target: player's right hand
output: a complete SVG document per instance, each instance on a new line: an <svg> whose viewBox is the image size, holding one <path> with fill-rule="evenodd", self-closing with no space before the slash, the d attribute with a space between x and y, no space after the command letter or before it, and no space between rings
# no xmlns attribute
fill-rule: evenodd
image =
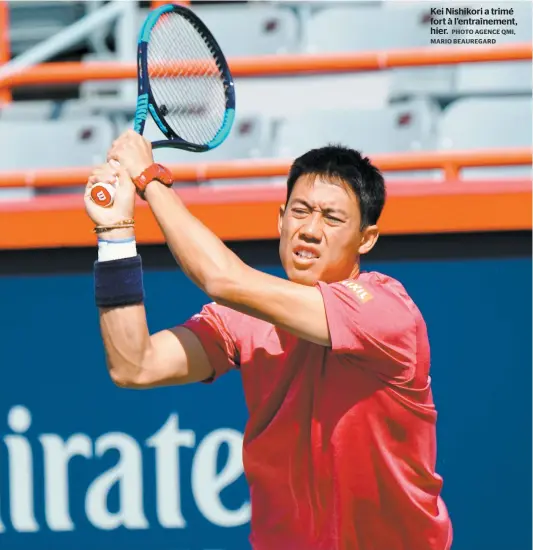
<svg viewBox="0 0 533 550"><path fill-rule="evenodd" d="M86 212L95 225L113 225L125 219L133 219L136 195L136 188L127 172L122 168L115 161L111 160L110 162L99 166L94 169L88 179L85 191L84 200ZM98 183L108 183L116 186L116 191L113 204L108 207L103 207L96 204L91 198L90 194L92 186Z"/></svg>

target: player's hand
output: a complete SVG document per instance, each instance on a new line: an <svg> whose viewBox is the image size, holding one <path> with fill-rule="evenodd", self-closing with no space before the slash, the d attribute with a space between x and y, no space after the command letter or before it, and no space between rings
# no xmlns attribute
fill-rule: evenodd
<svg viewBox="0 0 533 550"><path fill-rule="evenodd" d="M125 219L133 219L136 195L136 189L129 175L125 169L114 161L110 162L95 168L89 176L85 191L84 200L86 212L95 225L112 225ZM116 192L113 204L109 207L105 208L94 203L90 197L90 193L92 186L97 183L108 183L116 186Z"/></svg>
<svg viewBox="0 0 533 550"><path fill-rule="evenodd" d="M151 143L133 130L129 129L119 136L113 143L108 153L107 160L117 160L122 167L126 169L131 178L137 177L148 167L154 162Z"/></svg>

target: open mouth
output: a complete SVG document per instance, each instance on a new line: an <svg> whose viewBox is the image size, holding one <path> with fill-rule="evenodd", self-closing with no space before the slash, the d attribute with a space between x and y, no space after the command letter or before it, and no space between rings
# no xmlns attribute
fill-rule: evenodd
<svg viewBox="0 0 533 550"><path fill-rule="evenodd" d="M300 264L308 264L313 262L319 258L319 254L313 250L301 247L297 247L293 252L296 262Z"/></svg>
<svg viewBox="0 0 533 550"><path fill-rule="evenodd" d="M318 257L317 255L311 252L307 251L296 251L295 254L298 257L304 259L317 259Z"/></svg>

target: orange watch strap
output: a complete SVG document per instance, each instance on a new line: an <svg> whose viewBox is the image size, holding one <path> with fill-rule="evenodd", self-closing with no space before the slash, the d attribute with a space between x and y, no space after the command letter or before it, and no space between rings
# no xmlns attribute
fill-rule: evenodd
<svg viewBox="0 0 533 550"><path fill-rule="evenodd" d="M156 180L169 187L171 187L173 183L173 177L171 171L167 168L157 163L153 163L148 167L137 177L133 178L133 182L137 189L139 195L143 198L146 187L151 181Z"/></svg>

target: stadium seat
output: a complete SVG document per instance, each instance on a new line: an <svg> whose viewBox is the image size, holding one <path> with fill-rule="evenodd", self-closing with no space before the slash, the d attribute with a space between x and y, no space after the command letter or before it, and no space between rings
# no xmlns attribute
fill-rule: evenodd
<svg viewBox="0 0 533 550"><path fill-rule="evenodd" d="M10 37L9 35L11 55L18 55L42 41L53 36L85 15L86 8L83 2L69 2L55 0L50 1L9 1Z"/></svg>
<svg viewBox="0 0 533 550"><path fill-rule="evenodd" d="M207 162L270 157L272 153L272 146L271 125L268 119L259 115L238 114L235 121L230 134L226 141L216 148L210 151L201 154L178 149L160 148L154 150L154 161L164 164L173 164ZM143 134L145 138L153 142L164 139L164 135L160 131L151 118L148 118ZM247 179L246 184L254 183ZM206 181L202 183L218 183ZM130 122L127 127L132 127Z"/></svg>
<svg viewBox="0 0 533 550"><path fill-rule="evenodd" d="M434 145L435 127L439 112L436 104L429 100L415 100L397 103L381 109L324 110L309 114L290 117L281 123L276 137L274 153L276 157L293 158L313 148L324 146L330 143L342 144L359 150L364 154L404 152L433 149ZM389 172L386 176L390 179L426 179L434 174L427 172Z"/></svg>
<svg viewBox="0 0 533 550"><path fill-rule="evenodd" d="M103 103L114 104L115 108L119 110L134 110L136 105L137 93L136 83L132 80L88 80L80 83L79 90L80 100L84 102L88 107L98 106ZM81 61L84 63L103 62L112 62L117 60L115 55L108 53L103 54L99 53L90 53L83 56ZM120 94L123 89L127 90L126 94Z"/></svg>
<svg viewBox="0 0 533 550"><path fill-rule="evenodd" d="M154 150L154 156L157 162L166 163L181 163L205 161L212 161L268 157L271 153L271 140L269 122L260 116L244 116L237 116L228 139L214 150L200 154L177 149L163 148ZM164 136L150 117L146 123L143 136L150 141L164 140Z"/></svg>
<svg viewBox="0 0 533 550"><path fill-rule="evenodd" d="M15 122L0 121L0 170L16 170L22 168L59 168L79 166L90 166L96 163L105 161L106 153L114 138L113 127L105 117L90 117L92 118L72 120L68 119L35 122L31 121L19 121Z"/></svg>
<svg viewBox="0 0 533 550"><path fill-rule="evenodd" d="M196 7L195 10L211 31L227 57L236 56L261 55L296 52L299 47L299 35L298 20L292 11L281 6L271 5L235 5L227 4L223 6L210 5Z"/></svg>
<svg viewBox="0 0 533 550"><path fill-rule="evenodd" d="M437 106L428 101L410 101L391 105L383 109L339 110L335 109L318 111L311 115L307 114L288 118L281 124L276 142L276 156L296 156L312 148L322 146L329 142L340 142L368 153L379 153L421 150L432 148L433 127L437 118Z"/></svg>
<svg viewBox="0 0 533 550"><path fill-rule="evenodd" d="M0 170L45 169L91 166L105 161L106 153L114 138L114 132L111 124L105 117L93 117L85 119L42 121L21 121L13 122L0 120ZM37 190L37 194L49 194L66 192L61 188Z"/></svg>
<svg viewBox="0 0 533 550"><path fill-rule="evenodd" d="M450 150L463 150L488 148L531 147L532 143L532 102L531 97L507 97L505 98L466 98L457 100L451 104L443 111L438 130L438 144L440 148ZM519 177L531 177L532 171L530 166L509 166L505 167L464 168L461 175L466 179L482 178Z"/></svg>
<svg viewBox="0 0 533 550"><path fill-rule="evenodd" d="M430 46L430 28L431 24L430 7L438 7L439 3L431 4L420 2L389 1L382 4L360 6L352 3L350 6L334 7L317 12L310 18L305 30L305 49L309 52L333 52L389 50ZM389 76L390 98L395 99L426 95L447 98L452 92L454 67L440 66L403 69L392 69L385 72ZM324 32L325 29L335 29L335 32Z"/></svg>
<svg viewBox="0 0 533 550"><path fill-rule="evenodd" d="M0 107L0 121L30 121L48 120L52 118L55 110L56 103L52 100L33 100L29 101L14 101Z"/></svg>
<svg viewBox="0 0 533 550"><path fill-rule="evenodd" d="M457 67L456 86L455 91L458 96L463 96L531 94L533 73L531 62L527 61L506 61L504 62L494 62L479 64L462 64Z"/></svg>
<svg viewBox="0 0 533 550"><path fill-rule="evenodd" d="M531 61L507 61L505 62L496 62L461 64L457 65L456 86L455 91L458 96L494 94L531 94L533 77ZM507 44L519 42L532 43L532 4L528 2L506 2L499 7L513 9L513 15L493 16L508 19L514 16L518 25L506 27L516 33L512 35L482 35L482 37L494 37L497 44ZM461 26L467 31L494 29L494 26ZM500 26L500 31L504 28Z"/></svg>
<svg viewBox="0 0 533 550"><path fill-rule="evenodd" d="M308 22L305 32L305 51L312 53L381 50L392 48L403 48L419 46L427 42L427 32L422 21L412 16L412 10L387 8L380 5L373 6L369 5L361 6L352 4L347 6L333 7L315 12Z"/></svg>
<svg viewBox="0 0 533 550"><path fill-rule="evenodd" d="M97 109L83 100L73 99L59 101L51 100L35 100L13 101L1 107L0 108L0 121L20 121L33 122L59 119L63 117L70 118L86 119L90 116L97 114ZM117 109L115 105L112 109Z"/></svg>
<svg viewBox="0 0 533 550"><path fill-rule="evenodd" d="M248 56L296 52L299 46L299 34L298 19L292 10L281 6L261 4L233 5L227 3L223 5L192 5L194 10L211 31L226 56ZM139 28L146 16L147 10L139 10Z"/></svg>
<svg viewBox="0 0 533 550"><path fill-rule="evenodd" d="M322 108L334 99L336 108L375 108L384 107L388 102L389 89L386 76L377 72L361 74L352 73L317 75L305 75L270 78L235 78L237 112L260 112L271 117L283 117L302 112L311 113Z"/></svg>

